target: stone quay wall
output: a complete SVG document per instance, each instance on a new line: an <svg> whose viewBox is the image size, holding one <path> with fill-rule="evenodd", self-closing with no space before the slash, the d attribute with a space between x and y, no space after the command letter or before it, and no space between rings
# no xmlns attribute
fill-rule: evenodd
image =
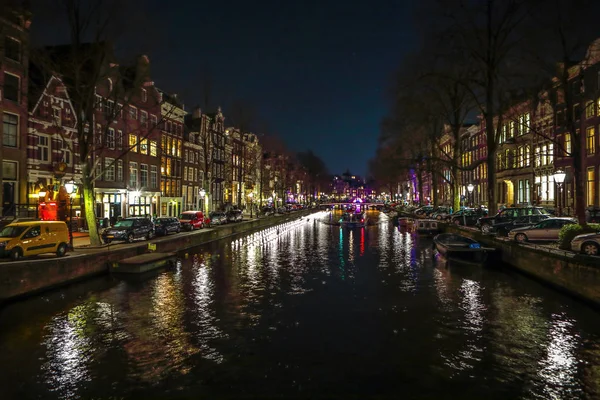
<svg viewBox="0 0 600 400"><path fill-rule="evenodd" d="M77 248L65 257L59 258L55 256L41 256L21 261L12 261L0 262L0 304L5 302L69 284L74 282L109 273L112 264L120 260L148 252L148 243L156 244L156 252L177 252L235 235L281 224L317 212L313 209L297 211L291 214L279 215L232 224L228 224L214 229L205 229L183 234L165 236L149 241L137 242L130 245L104 245L100 247L83 249Z"/></svg>
<svg viewBox="0 0 600 400"><path fill-rule="evenodd" d="M488 247L492 247L499 250L497 257L501 257L503 263L507 264L519 271L582 300L596 308L600 308L600 258L587 256L557 249L553 249L546 246L538 246L531 244L520 244L506 240L497 239L491 236L483 235L481 232L449 225L446 229L447 231L464 235L473 238Z"/></svg>

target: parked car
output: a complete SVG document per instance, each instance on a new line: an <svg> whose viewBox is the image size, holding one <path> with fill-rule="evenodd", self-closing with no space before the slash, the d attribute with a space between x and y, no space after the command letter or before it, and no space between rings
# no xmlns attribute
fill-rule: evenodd
<svg viewBox="0 0 600 400"><path fill-rule="evenodd" d="M179 215L179 221L181 224L181 228L185 230L190 230L201 229L205 227L206 223L204 215L202 211L186 211Z"/></svg>
<svg viewBox="0 0 600 400"><path fill-rule="evenodd" d="M415 211L414 209L414 214L419 217L423 217L427 216L434 211L434 207L430 205L426 205L416 209Z"/></svg>
<svg viewBox="0 0 600 400"><path fill-rule="evenodd" d="M487 215L487 210L478 208L476 209L468 208L466 209L460 210L450 216L449 219L450 223L457 225L472 226L476 226L478 219L486 215Z"/></svg>
<svg viewBox="0 0 600 400"><path fill-rule="evenodd" d="M579 235L575 236L571 242L571 250L580 253L597 256L600 255L600 232L595 233L591 233Z"/></svg>
<svg viewBox="0 0 600 400"><path fill-rule="evenodd" d="M239 222L243 220L243 215L241 210L239 210L233 209L235 210L231 210L226 213L227 221L230 222Z"/></svg>
<svg viewBox="0 0 600 400"><path fill-rule="evenodd" d="M224 212L218 211L214 211L209 213L209 217L213 225L222 225L228 223L227 217Z"/></svg>
<svg viewBox="0 0 600 400"><path fill-rule="evenodd" d="M105 243L110 243L115 240L124 241L131 243L136 239L144 238L148 240L152 239L155 234L154 229L154 225L150 219L141 217L133 217L129 218L126 218L116 222L114 226L105 230L102 237Z"/></svg>
<svg viewBox="0 0 600 400"><path fill-rule="evenodd" d="M444 220L448 218L451 214L450 213L450 209L447 207L438 207L435 211L430 214L430 218L431 218L439 220Z"/></svg>
<svg viewBox="0 0 600 400"><path fill-rule="evenodd" d="M64 256L68 250L69 236L68 228L65 222L59 221L30 221L26 222L14 222L4 227L0 232L0 256L4 257L8 256L12 259L17 260L24 256L29 256L47 253L56 253L57 256Z"/></svg>
<svg viewBox="0 0 600 400"><path fill-rule="evenodd" d="M519 217L530 215L548 215L547 210L541 207L532 207L512 207L501 209L496 215L487 217L481 217L477 222L477 226L481 229L482 233L487 234L491 233L493 226L499 223L509 222Z"/></svg>
<svg viewBox="0 0 600 400"><path fill-rule="evenodd" d="M586 216L586 222L589 223L600 223L600 208L590 207L588 208L587 208L585 212Z"/></svg>
<svg viewBox="0 0 600 400"><path fill-rule="evenodd" d="M536 241L558 241L560 229L567 224L575 224L577 221L571 218L548 218L532 226L513 229L508 234L509 239L519 242Z"/></svg>
<svg viewBox="0 0 600 400"><path fill-rule="evenodd" d="M155 228L155 235L167 235L173 232L178 234L181 230L181 224L177 218L171 217L159 217L154 220Z"/></svg>
<svg viewBox="0 0 600 400"><path fill-rule="evenodd" d="M275 214L275 209L272 207L265 206L267 207L263 207L261 211L264 216L270 216ZM326 209L329 210L330 208L330 206L326 206Z"/></svg>
<svg viewBox="0 0 600 400"><path fill-rule="evenodd" d="M515 219L503 222L499 222L492 227L492 232L494 232L499 236L507 236L510 231L517 228L527 227L535 225L543 220L547 219L551 217L551 215L543 214L539 214L537 215L531 215L527 216L519 217Z"/></svg>

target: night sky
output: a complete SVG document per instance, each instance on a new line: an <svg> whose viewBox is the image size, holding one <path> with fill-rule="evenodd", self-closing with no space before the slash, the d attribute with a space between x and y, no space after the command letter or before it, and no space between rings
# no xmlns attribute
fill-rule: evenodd
<svg viewBox="0 0 600 400"><path fill-rule="evenodd" d="M399 63L412 47L415 39L411 1L344 1L338 0L304 1L244 1L180 2L166 3L162 0L139 1L139 12L131 26L145 26L135 32L126 32L117 43L129 53L146 53L151 58L153 79L161 89L179 94L190 111L193 106L203 104L205 82L210 82L210 102L222 106L226 118L229 106L235 102L252 106L258 126L281 137L292 151L312 150L324 160L332 173L342 173L347 167L355 174L365 175L367 162L375 153L380 121L386 110L386 90ZM63 35L55 17L37 13L33 20L32 37L34 43L64 42Z"/></svg>

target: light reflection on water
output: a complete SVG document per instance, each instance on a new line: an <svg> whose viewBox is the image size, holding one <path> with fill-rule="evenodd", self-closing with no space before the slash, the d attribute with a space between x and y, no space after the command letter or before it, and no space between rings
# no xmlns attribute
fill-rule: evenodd
<svg viewBox="0 0 600 400"><path fill-rule="evenodd" d="M343 397L396 394L399 375L405 379L403 394L407 397L439 397L482 398L491 393L498 398L597 398L600 382L600 330L597 313L528 279L492 269L443 264L434 257L430 239L399 231L383 217L370 212L368 218L379 221L375 226L350 230L317 222L314 217L202 247L183 255L178 267L141 281L113 280L101 289L69 298L69 288L63 292L68 300L54 297L42 311L35 308L36 300L11 305L0 317L0 326L11 326L0 331L0 365L17 365L0 376L0 384L9 390L7 398L171 397L215 397L244 393L250 396ZM30 384L18 386L8 384L19 380ZM371 385L376 375L377 389Z"/></svg>

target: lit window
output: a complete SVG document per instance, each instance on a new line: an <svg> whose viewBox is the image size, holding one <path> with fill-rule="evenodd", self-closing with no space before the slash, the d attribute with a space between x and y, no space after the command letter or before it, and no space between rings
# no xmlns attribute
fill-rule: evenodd
<svg viewBox="0 0 600 400"><path fill-rule="evenodd" d="M586 205L592 205L594 204L595 196L595 172L594 167L588 167L586 176L587 178L586 187L587 191L586 196L586 201L587 201Z"/></svg>
<svg viewBox="0 0 600 400"><path fill-rule="evenodd" d="M155 141L150 141L150 155L156 157L157 155L157 142Z"/></svg>
<svg viewBox="0 0 600 400"><path fill-rule="evenodd" d="M137 152L137 135L133 134L129 134L129 146L132 152Z"/></svg>
<svg viewBox="0 0 600 400"><path fill-rule="evenodd" d="M586 151L588 155L590 155L595 154L596 142L595 128L593 127L589 127L586 131Z"/></svg>
<svg viewBox="0 0 600 400"><path fill-rule="evenodd" d="M146 138L144 138L140 140L140 153L148 155L148 139Z"/></svg>

